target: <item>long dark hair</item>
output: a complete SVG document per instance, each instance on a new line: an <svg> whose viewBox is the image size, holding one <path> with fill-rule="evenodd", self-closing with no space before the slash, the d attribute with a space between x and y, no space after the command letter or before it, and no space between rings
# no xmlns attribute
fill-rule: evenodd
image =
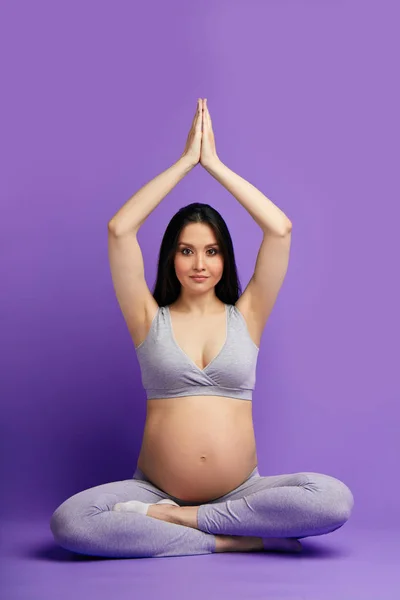
<svg viewBox="0 0 400 600"><path fill-rule="evenodd" d="M180 294L181 285L175 273L174 260L180 233L183 228L190 223L203 223L208 225L213 229L222 254L224 266L222 277L215 287L215 293L219 300L226 304L235 304L242 292L241 285L238 277L232 240L227 226L220 213L208 204L198 203L192 203L181 208L171 219L163 236L159 253L156 282L152 294L159 306L166 306L174 303Z"/></svg>

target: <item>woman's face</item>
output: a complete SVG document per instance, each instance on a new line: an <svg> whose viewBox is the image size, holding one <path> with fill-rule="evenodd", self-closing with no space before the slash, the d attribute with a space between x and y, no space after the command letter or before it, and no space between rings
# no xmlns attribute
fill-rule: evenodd
<svg viewBox="0 0 400 600"><path fill-rule="evenodd" d="M222 276L224 267L222 254L213 230L210 226L203 223L191 223L182 230L178 240L177 250L174 263L176 275L182 286L194 291L197 290L202 292L210 290L218 283ZM203 275L208 278L199 283L191 277L195 275Z"/></svg>

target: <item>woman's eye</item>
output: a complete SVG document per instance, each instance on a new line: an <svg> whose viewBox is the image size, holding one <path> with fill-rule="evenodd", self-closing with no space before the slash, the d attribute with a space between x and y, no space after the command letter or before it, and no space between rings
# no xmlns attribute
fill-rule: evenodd
<svg viewBox="0 0 400 600"><path fill-rule="evenodd" d="M210 255L212 256L216 256L214 255L218 254L218 250L214 249L216 248L210 248L212 249L208 249L210 250L214 253L212 254ZM188 248L183 248L185 249L182 249L181 253L187 256L187 254L184 254L185 250L189 250L190 252L192 251Z"/></svg>

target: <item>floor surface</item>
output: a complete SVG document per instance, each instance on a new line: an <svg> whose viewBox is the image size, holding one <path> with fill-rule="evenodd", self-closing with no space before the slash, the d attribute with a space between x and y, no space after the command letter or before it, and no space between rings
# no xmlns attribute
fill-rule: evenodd
<svg viewBox="0 0 400 600"><path fill-rule="evenodd" d="M77 555L55 545L47 520L26 521L0 522L1 538L0 597L5 600L76 600L94 598L98 600L131 599L158 600L236 599L301 600L400 600L400 532L388 529L369 529L347 522L342 528L324 536L310 537L302 540L303 551L302 555L286 555L268 552L228 553L189 556L154 558L112 559Z"/></svg>

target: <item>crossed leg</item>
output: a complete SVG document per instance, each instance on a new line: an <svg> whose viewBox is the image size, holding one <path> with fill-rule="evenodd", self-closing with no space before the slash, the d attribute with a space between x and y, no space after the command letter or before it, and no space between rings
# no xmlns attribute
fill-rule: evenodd
<svg viewBox="0 0 400 600"><path fill-rule="evenodd" d="M154 505L149 508L148 515L159 519L163 519L215 535L242 536L254 536L254 539L265 539L264 547L275 538L294 539L325 534L340 528L348 519L354 504L354 499L351 491L343 482L333 477L319 473L305 472L284 475L256 477L247 482L246 489L238 489L212 503L195 506L185 506L179 507Z"/></svg>
<svg viewBox="0 0 400 600"><path fill-rule="evenodd" d="M237 497L234 492L226 501L200 505L197 509L197 525L199 530L214 534L299 538L326 534L339 528L349 519L354 503L354 497L348 486L338 479L331 476L312 472L305 472L270 476L260 476L250 480L248 488ZM183 507L189 517L191 507Z"/></svg>
<svg viewBox="0 0 400 600"><path fill-rule="evenodd" d="M82 491L64 501L52 515L50 524L55 540L63 547L78 553L112 557L157 557L202 554L216 552L217 536L251 536L263 538L297 538L325 534L341 527L348 520L354 501L351 491L342 481L329 476L316 473L296 473L285 475L254 477L223 497L198 507L188 506L178 507L185 525L161 520L140 514L113 511L115 504L135 500L148 503L155 503L170 496L149 482L135 479L108 483ZM197 528L192 527L194 514L197 522Z"/></svg>

